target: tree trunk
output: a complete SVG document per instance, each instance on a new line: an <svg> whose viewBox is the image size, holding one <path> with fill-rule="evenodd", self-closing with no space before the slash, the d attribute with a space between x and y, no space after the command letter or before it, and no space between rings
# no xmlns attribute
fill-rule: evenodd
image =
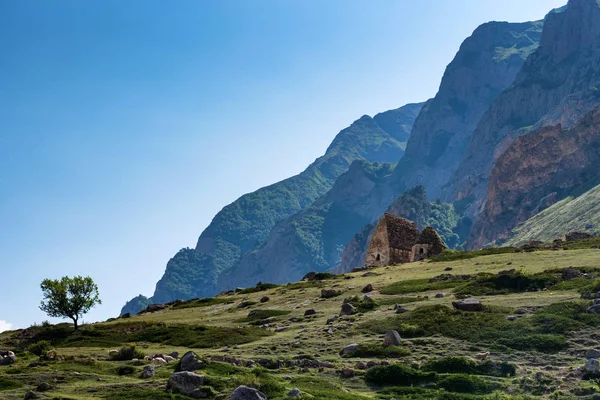
<svg viewBox="0 0 600 400"><path fill-rule="evenodd" d="M75 332L78 328L78 319L74 318L73 317L74 327Z"/></svg>

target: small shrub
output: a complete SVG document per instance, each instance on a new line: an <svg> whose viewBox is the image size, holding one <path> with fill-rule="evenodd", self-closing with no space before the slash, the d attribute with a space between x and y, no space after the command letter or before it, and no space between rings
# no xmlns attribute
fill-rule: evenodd
<svg viewBox="0 0 600 400"><path fill-rule="evenodd" d="M386 386L387 385L408 386L425 383L435 382L436 378L436 374L432 372L423 372L401 364L394 364L386 366L376 366L369 369L365 376L366 381L371 384Z"/></svg>
<svg viewBox="0 0 600 400"><path fill-rule="evenodd" d="M549 288L560 282L560 278L554 274L543 273L530 275L517 271L513 273L496 275L488 274L479 277L475 280L466 284L455 290L455 294L465 294L477 296L486 295L498 295L510 293L523 292L547 288Z"/></svg>
<svg viewBox="0 0 600 400"><path fill-rule="evenodd" d="M117 373L119 376L130 375L134 374L136 370L134 367L130 366L121 366L117 368Z"/></svg>
<svg viewBox="0 0 600 400"><path fill-rule="evenodd" d="M0 377L0 391L8 390L17 389L23 386L20 382L7 379L3 378Z"/></svg>
<svg viewBox="0 0 600 400"><path fill-rule="evenodd" d="M137 350L135 345L124 346L118 350L118 354L111 356L111 359L117 361L125 361L135 359L143 359L145 355L141 351Z"/></svg>
<svg viewBox="0 0 600 400"><path fill-rule="evenodd" d="M274 288L278 287L280 285L274 284L258 282L255 287L243 289L237 292L237 293L242 294L250 294L268 290Z"/></svg>
<svg viewBox="0 0 600 400"><path fill-rule="evenodd" d="M411 280L405 280L393 283L381 289L380 293L386 295L394 295L414 293L452 288L462 285L466 281L458 280L450 280L446 281L430 282L429 279L415 279Z"/></svg>
<svg viewBox="0 0 600 400"><path fill-rule="evenodd" d="M253 315L238 320L235 322L257 322L264 319L271 317L286 315L290 313L290 311L284 310L257 310Z"/></svg>
<svg viewBox="0 0 600 400"><path fill-rule="evenodd" d="M471 259L477 257L491 255L513 253L517 250L513 247L499 247L497 248L488 248L480 250L474 251L467 251L445 250L441 255L434 257L430 258L430 262L443 262L460 260Z"/></svg>
<svg viewBox="0 0 600 400"><path fill-rule="evenodd" d="M490 391L490 387L486 381L475 376L464 374L457 374L444 377L438 383L438 387L450 392L467 393L477 394L480 393L486 393Z"/></svg>
<svg viewBox="0 0 600 400"><path fill-rule="evenodd" d="M488 361L480 363L466 357L448 356L436 360L432 360L423 365L422 370L442 373L465 374L495 376L501 377L514 376L516 372L516 366L512 364L505 362L499 364L492 361Z"/></svg>
<svg viewBox="0 0 600 400"><path fill-rule="evenodd" d="M46 352L50 350L51 346L49 342L45 340L41 340L31 345L27 348L27 351L35 355L40 357L46 354Z"/></svg>

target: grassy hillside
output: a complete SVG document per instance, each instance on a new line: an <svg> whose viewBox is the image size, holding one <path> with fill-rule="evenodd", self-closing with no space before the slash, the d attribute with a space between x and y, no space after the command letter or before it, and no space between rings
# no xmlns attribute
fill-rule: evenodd
<svg viewBox="0 0 600 400"><path fill-rule="evenodd" d="M513 235L507 243L507 245L519 245L531 240L536 240L548 242L561 237L565 232L572 231L588 232L595 234L600 233L600 186L597 186L577 197L573 196L568 197L551 206L533 217L513 230Z"/></svg>
<svg viewBox="0 0 600 400"><path fill-rule="evenodd" d="M572 247L578 250L537 251L527 248L470 253L454 251L434 260L389 267L382 267L341 275L319 274L314 281L277 285L263 285L213 298L173 302L160 311L84 326L74 333L68 324L39 326L0 334L0 349L14 350L19 360L11 366L0 366L0 399L23 399L26 393L46 381L52 388L43 394L54 399L178 399L188 398L165 392L166 382L178 367L178 361L155 366L156 376L144 380L139 376L147 363L142 356L192 350L207 364L196 372L207 377L203 390L212 398L226 399L239 384L258 388L271 399L285 399L292 388L300 389L303 399L461 399L598 398L598 375L582 372L587 351L598 346L597 337L600 316L586 312L592 301L581 299L581 291L600 289L599 240L589 240ZM455 295L474 294L485 307L481 312L454 311ZM140 360L119 361L109 358L109 351L134 343L139 354L128 354ZM38 341L47 340L58 355L54 361L40 358L30 352ZM403 337L400 346L383 347L383 335L392 328ZM344 299L357 307L354 315L338 317ZM328 299L321 298L321 289L335 289L342 293ZM362 288L371 283L371 302L363 298ZM354 351L340 357L340 351L350 344L358 344ZM476 354L490 352L486 360L474 360ZM399 315L394 309L396 303L408 311ZM563 271L572 266L578 273ZM311 308L315 314L304 315Z"/></svg>

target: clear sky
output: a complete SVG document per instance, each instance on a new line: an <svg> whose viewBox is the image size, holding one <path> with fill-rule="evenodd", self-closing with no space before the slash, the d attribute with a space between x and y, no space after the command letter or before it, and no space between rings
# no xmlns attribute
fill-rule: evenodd
<svg viewBox="0 0 600 400"><path fill-rule="evenodd" d="M99 285L103 304L84 318L89 322L117 316L123 303L138 294L151 295L169 260L181 247L193 247L200 233L223 206L245 193L299 172L324 151L337 132L358 118L434 96L444 70L462 42L479 24L491 20L522 21L540 19L551 9L563 5L566 0L268 0L241 1L69 0L53 1L7 0L0 2L0 328L25 327L48 318L38 309L42 279L78 274L92 276Z"/></svg>

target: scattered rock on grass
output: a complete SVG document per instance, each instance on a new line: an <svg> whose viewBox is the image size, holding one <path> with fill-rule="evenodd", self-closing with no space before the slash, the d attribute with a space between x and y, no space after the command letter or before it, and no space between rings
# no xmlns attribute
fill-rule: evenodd
<svg viewBox="0 0 600 400"><path fill-rule="evenodd" d="M361 291L363 293L369 293L373 291L373 287L372 284L369 284L365 286Z"/></svg>
<svg viewBox="0 0 600 400"><path fill-rule="evenodd" d="M401 343L401 338L398 332L394 330L387 331L384 337L384 343L382 343L386 346L399 346Z"/></svg>
<svg viewBox="0 0 600 400"><path fill-rule="evenodd" d="M302 392L297 388L295 388L291 390L287 393L288 397L298 397L302 396Z"/></svg>
<svg viewBox="0 0 600 400"><path fill-rule="evenodd" d="M600 358L600 350L596 349L588 349L585 354L586 359L592 359L592 358L596 359Z"/></svg>
<svg viewBox="0 0 600 400"><path fill-rule="evenodd" d="M267 296L263 296L260 300L261 303L265 303L269 301L271 299Z"/></svg>
<svg viewBox="0 0 600 400"><path fill-rule="evenodd" d="M600 372L600 363L597 359L593 358L589 359L588 359L584 367L585 372L593 374Z"/></svg>
<svg viewBox="0 0 600 400"><path fill-rule="evenodd" d="M205 367L204 363L198 359L195 353L190 351L183 356L181 360L180 367L182 371L195 371L201 369Z"/></svg>
<svg viewBox="0 0 600 400"><path fill-rule="evenodd" d="M339 290L331 289L322 289L321 294L321 298L326 298L324 299L335 297L340 295L343 293Z"/></svg>
<svg viewBox="0 0 600 400"><path fill-rule="evenodd" d="M304 316L308 316L315 315L317 312L313 309L309 309L304 312Z"/></svg>
<svg viewBox="0 0 600 400"><path fill-rule="evenodd" d="M344 355L353 353L357 351L359 347L359 344L351 344L347 346L340 352L340 355Z"/></svg>
<svg viewBox="0 0 600 400"><path fill-rule="evenodd" d="M144 379L147 379L155 376L155 369L153 365L146 365L143 369L142 375L140 376Z"/></svg>
<svg viewBox="0 0 600 400"><path fill-rule="evenodd" d="M182 371L173 374L169 379L167 385L167 390L174 391L195 398L202 398L207 396L201 389L205 382L205 377L189 371Z"/></svg>
<svg viewBox="0 0 600 400"><path fill-rule="evenodd" d="M343 304L341 308L340 316L343 316L352 315L356 313L356 307L349 303L345 303L347 304Z"/></svg>
<svg viewBox="0 0 600 400"><path fill-rule="evenodd" d="M472 297L464 300L463 300L452 302L453 307L458 310L465 311L482 311L484 308L480 301Z"/></svg>
<svg viewBox="0 0 600 400"><path fill-rule="evenodd" d="M266 395L256 389L245 386L243 385L236 388L228 400L268 400Z"/></svg>

